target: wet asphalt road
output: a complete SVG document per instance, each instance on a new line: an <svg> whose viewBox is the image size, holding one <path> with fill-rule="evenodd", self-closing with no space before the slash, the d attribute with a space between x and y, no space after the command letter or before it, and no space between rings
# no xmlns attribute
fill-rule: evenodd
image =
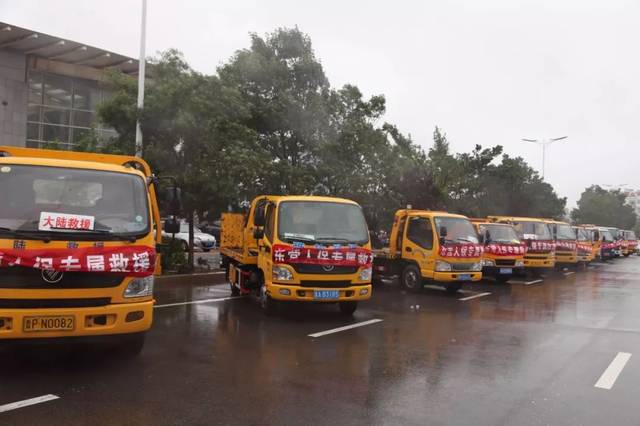
<svg viewBox="0 0 640 426"><path fill-rule="evenodd" d="M49 394L57 395L59 399L0 413L0 424L298 424L563 425L640 424L637 394L640 378L640 258L633 257L566 276L559 273L539 284L480 284L468 286L463 294L452 295L431 288L418 295L402 292L391 284L375 288L374 299L362 306L351 320L338 315L336 306L291 307L276 317L264 317L255 302L246 298L223 300L230 293L225 285L160 287L154 323L141 356L127 360L109 348L69 353L63 349L45 348L1 352L0 405ZM594 386L619 352L633 354L609 390ZM308 335L374 318L382 321L314 338ZM168 306L161 305L210 299L203 303ZM482 297L459 300L489 292Z"/></svg>

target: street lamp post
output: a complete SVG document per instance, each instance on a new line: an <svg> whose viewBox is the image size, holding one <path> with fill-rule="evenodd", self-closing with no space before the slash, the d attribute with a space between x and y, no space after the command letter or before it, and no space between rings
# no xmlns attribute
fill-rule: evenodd
<svg viewBox="0 0 640 426"><path fill-rule="evenodd" d="M147 0L142 0L141 26L140 43L138 79L138 88L137 107L140 112L143 108L144 104L145 67L146 24ZM137 157L142 157L143 150L142 133L139 117L136 122L136 132L135 149Z"/></svg>
<svg viewBox="0 0 640 426"><path fill-rule="evenodd" d="M523 138L522 141L530 142L538 144L542 146L542 177L544 180L545 174L545 167L546 151L546 147L554 142L568 138L568 136L562 136L562 137L547 139L527 139Z"/></svg>

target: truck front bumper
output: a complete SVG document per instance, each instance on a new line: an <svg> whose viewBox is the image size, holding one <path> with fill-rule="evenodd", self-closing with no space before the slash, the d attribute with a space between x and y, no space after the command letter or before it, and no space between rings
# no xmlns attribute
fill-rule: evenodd
<svg viewBox="0 0 640 426"><path fill-rule="evenodd" d="M433 272L433 280L437 282L453 282L457 281L462 282L473 282L480 281L482 277L482 272L478 271L463 271L459 272ZM422 271L423 277L427 276L427 271Z"/></svg>
<svg viewBox="0 0 640 426"><path fill-rule="evenodd" d="M361 301L371 299L372 288L371 284L354 284L348 287L335 288L319 287L303 287L298 284L292 284L272 283L267 285L267 292L273 299L285 301L314 302L328 303L346 301ZM316 298L316 291L338 291L338 298Z"/></svg>
<svg viewBox="0 0 640 426"><path fill-rule="evenodd" d="M545 269L553 268L555 265L555 260L552 258L529 258L525 257L524 262L525 268L529 268L536 269L540 268Z"/></svg>
<svg viewBox="0 0 640 426"><path fill-rule="evenodd" d="M151 327L153 315L153 299L149 301L108 305L98 307L76 308L13 309L0 309L0 339L56 338L61 337L109 335L136 333L146 331ZM25 318L32 317L74 317L74 329L60 331L25 331Z"/></svg>

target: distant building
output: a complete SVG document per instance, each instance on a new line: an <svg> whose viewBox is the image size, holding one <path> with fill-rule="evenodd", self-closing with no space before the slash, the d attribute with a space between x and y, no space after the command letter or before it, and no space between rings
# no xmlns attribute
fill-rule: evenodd
<svg viewBox="0 0 640 426"><path fill-rule="evenodd" d="M47 142L55 142L70 147L77 143L93 126L101 137L106 138L116 135L115 131L97 122L96 117L97 106L110 95L97 84L104 78L105 69L113 68L135 76L138 71L138 60L87 45L0 22L0 145L39 147Z"/></svg>

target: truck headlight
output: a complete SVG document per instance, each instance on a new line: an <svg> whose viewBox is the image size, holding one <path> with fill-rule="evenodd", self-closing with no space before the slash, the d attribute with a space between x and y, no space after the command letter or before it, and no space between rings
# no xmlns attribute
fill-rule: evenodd
<svg viewBox="0 0 640 426"><path fill-rule="evenodd" d="M359 280L362 281L370 281L372 277L372 269L371 267L367 267L369 268L362 269L359 275Z"/></svg>
<svg viewBox="0 0 640 426"><path fill-rule="evenodd" d="M126 288L123 295L125 298L144 297L150 296L153 294L154 280L154 275L141 278L136 278L131 281Z"/></svg>
<svg viewBox="0 0 640 426"><path fill-rule="evenodd" d="M274 266L272 269L272 278L273 280L282 281L289 281L293 280L293 275L291 271L287 268L282 266Z"/></svg>
<svg viewBox="0 0 640 426"><path fill-rule="evenodd" d="M452 270L451 264L447 262L439 260L436 260L435 265L435 271L438 272L448 272Z"/></svg>
<svg viewBox="0 0 640 426"><path fill-rule="evenodd" d="M479 261L479 262L474 263L472 266L472 270L475 271L482 271L483 264L484 263Z"/></svg>
<svg viewBox="0 0 640 426"><path fill-rule="evenodd" d="M492 267L495 266L495 261L491 259L483 259L482 262L482 266L488 267Z"/></svg>
<svg viewBox="0 0 640 426"><path fill-rule="evenodd" d="M524 260L520 259L521 260L516 260L515 262L515 266L518 267L524 267L525 265Z"/></svg>

